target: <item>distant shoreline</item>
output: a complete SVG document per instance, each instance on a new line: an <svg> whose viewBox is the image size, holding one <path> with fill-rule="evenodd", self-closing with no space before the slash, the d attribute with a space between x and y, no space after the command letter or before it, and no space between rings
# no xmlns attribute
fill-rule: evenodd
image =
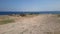
<svg viewBox="0 0 60 34"><path fill-rule="evenodd" d="M0 15L5 15L16 14L60 14L60 11L46 11L36 12L38 11L34 12L24 12L14 11L16 12L10 11L0 11Z"/></svg>

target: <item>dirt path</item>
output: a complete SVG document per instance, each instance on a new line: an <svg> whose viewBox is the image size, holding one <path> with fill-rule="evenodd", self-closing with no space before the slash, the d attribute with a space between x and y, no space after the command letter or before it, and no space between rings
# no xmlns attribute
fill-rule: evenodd
<svg viewBox="0 0 60 34"><path fill-rule="evenodd" d="M0 34L57 34L58 33L59 34L60 32L60 19L55 16L51 15L39 15L34 17L28 18L24 17L26 18L19 18L19 20L18 20L14 23L4 24L6 25L0 25Z"/></svg>

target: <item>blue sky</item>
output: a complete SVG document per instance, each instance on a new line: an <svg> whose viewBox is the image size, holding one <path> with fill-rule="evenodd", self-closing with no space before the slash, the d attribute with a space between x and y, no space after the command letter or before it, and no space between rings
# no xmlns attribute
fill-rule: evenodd
<svg viewBox="0 0 60 34"><path fill-rule="evenodd" d="M0 0L0 11L60 11L60 0Z"/></svg>

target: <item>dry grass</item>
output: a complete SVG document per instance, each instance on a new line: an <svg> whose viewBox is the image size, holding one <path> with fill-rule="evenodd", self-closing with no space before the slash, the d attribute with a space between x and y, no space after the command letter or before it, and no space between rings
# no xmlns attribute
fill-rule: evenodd
<svg viewBox="0 0 60 34"><path fill-rule="evenodd" d="M19 14L18 16L15 15L14 16L10 16L8 17L7 15L6 17L0 17L1 20L3 20L1 21L2 24L12 23L14 20L13 19L10 19L12 17L18 21L15 22L15 24L13 23L13 24L8 24L8 25L1 26L0 32L1 31L0 34L1 34L1 32L5 34L18 34L19 33L19 34L34 34L34 33L37 33L40 34L41 32L45 34L60 34L60 30L59 29L60 29L60 19L58 19L58 17L60 18L59 16L60 16L60 15L57 14L57 15L52 15L51 13L50 15L41 15L40 13L39 15L36 14L36 15L35 14L29 15L28 13L27 15L24 16L24 15L21 15L21 18ZM5 33L3 31L5 31ZM7 26L9 26L7 27ZM14 26L12 27L12 26ZM15 26L17 26L15 27ZM55 26L57 26L55 27ZM56 28L58 28L56 29ZM40 32L40 31L42 31ZM18 16L19 16L19 17ZM9 17L10 17L10 18ZM59 21L58 21L59 20ZM11 25L11 26L10 25ZM9 27L10 26L10 27ZM48 27L49 27L49 28ZM56 30L57 30L57 31ZM59 31L58 30L59 30Z"/></svg>
<svg viewBox="0 0 60 34"><path fill-rule="evenodd" d="M14 19L11 19L7 16L0 16L0 25L10 23L14 22Z"/></svg>

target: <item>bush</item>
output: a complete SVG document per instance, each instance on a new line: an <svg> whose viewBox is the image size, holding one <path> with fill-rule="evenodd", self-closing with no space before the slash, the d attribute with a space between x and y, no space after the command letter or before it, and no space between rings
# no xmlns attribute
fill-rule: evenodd
<svg viewBox="0 0 60 34"><path fill-rule="evenodd" d="M60 15L57 15L57 17L60 17Z"/></svg>
<svg viewBox="0 0 60 34"><path fill-rule="evenodd" d="M27 15L25 14L20 14L20 16L24 17L25 16Z"/></svg>

